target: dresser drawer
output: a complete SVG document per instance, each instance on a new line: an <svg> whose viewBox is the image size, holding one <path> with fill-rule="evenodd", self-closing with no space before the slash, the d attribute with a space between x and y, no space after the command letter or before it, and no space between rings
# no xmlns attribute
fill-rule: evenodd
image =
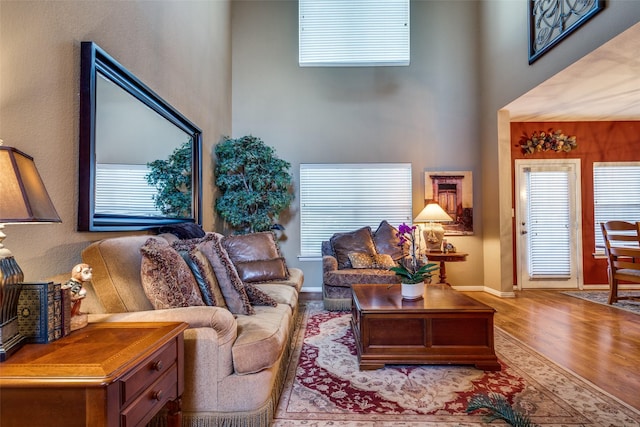
<svg viewBox="0 0 640 427"><path fill-rule="evenodd" d="M143 390L147 389L149 385L157 381L165 373L175 365L177 360L177 344L176 340L171 340L151 356L146 359L133 371L121 379L122 394L121 395L121 406L125 407L138 397Z"/></svg>
<svg viewBox="0 0 640 427"><path fill-rule="evenodd" d="M177 391L177 384L178 372L177 365L173 364L157 381L153 383L138 396L129 406L125 407L121 414L121 427L132 427L145 425L169 400L174 400L178 398Z"/></svg>

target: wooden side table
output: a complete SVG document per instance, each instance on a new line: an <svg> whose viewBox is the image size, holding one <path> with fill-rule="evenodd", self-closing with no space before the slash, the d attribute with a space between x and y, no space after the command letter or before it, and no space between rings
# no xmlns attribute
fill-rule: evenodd
<svg viewBox="0 0 640 427"><path fill-rule="evenodd" d="M0 423L3 427L24 426L106 427L119 426L144 426L168 403L170 407L169 426L181 426L180 400L184 387L184 343L183 332L187 327L187 323L163 322L142 323L93 323L49 344L27 344L0 366Z"/></svg>
<svg viewBox="0 0 640 427"><path fill-rule="evenodd" d="M445 262L465 262L468 255L469 254L460 252L426 252L427 259L431 262L440 262L439 277L440 283L444 283L450 285L446 280L446 271Z"/></svg>

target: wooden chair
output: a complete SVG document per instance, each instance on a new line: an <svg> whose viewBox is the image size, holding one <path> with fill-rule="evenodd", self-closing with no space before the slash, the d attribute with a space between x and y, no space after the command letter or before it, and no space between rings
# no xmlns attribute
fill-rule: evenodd
<svg viewBox="0 0 640 427"><path fill-rule="evenodd" d="M609 222L600 223L605 243L605 250L608 260L608 278L610 290L608 303L611 304L620 300L635 299L639 299L636 297L626 297L618 296L618 288L619 280L636 283L640 283L640 222L636 223L632 223L623 221L607 221Z"/></svg>

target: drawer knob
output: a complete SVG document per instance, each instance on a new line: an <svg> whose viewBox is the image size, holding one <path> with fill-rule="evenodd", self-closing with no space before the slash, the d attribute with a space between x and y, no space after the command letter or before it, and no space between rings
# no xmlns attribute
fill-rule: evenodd
<svg viewBox="0 0 640 427"><path fill-rule="evenodd" d="M153 392L152 397L154 400L159 401L161 400L163 395L163 391L162 390L158 390L158 391Z"/></svg>
<svg viewBox="0 0 640 427"><path fill-rule="evenodd" d="M163 367L163 364L161 360L154 362L152 366L152 369L157 371L161 371Z"/></svg>

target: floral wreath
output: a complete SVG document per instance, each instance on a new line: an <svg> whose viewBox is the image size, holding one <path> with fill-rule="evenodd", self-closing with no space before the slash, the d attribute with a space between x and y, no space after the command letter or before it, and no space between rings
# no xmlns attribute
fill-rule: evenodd
<svg viewBox="0 0 640 427"><path fill-rule="evenodd" d="M568 152L577 148L576 136L567 136L560 130L553 131L551 128L547 132L543 131L534 131L530 137L525 133L520 139L518 145L521 149L523 154L527 155L543 151Z"/></svg>

